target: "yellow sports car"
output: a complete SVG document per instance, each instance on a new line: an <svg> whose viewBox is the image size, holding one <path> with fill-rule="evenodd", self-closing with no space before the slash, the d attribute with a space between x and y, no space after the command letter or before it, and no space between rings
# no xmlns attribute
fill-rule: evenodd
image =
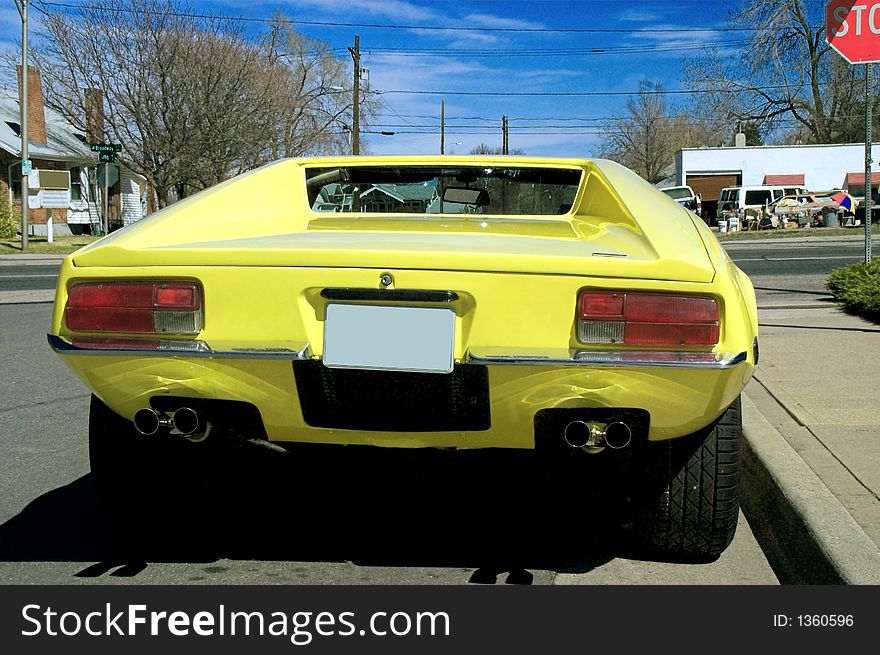
<svg viewBox="0 0 880 655"><path fill-rule="evenodd" d="M221 432L277 447L298 443L453 449L533 449L559 458L631 458L640 541L654 551L698 558L715 558L731 541L737 521L741 426L739 396L758 358L756 304L751 282L730 260L702 220L628 170L610 161L521 157L427 156L295 159L276 162L223 183L112 234L65 258L58 286L49 343L93 393L89 433L92 470L99 479L123 481L119 464L136 465L138 449L181 441L202 442Z"/></svg>

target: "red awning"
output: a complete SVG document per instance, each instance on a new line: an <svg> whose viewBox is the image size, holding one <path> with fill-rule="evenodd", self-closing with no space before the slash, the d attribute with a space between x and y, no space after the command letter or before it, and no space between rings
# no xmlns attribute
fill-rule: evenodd
<svg viewBox="0 0 880 655"><path fill-rule="evenodd" d="M804 186L805 182L805 175L802 173L798 174L765 174L763 185L788 186Z"/></svg>
<svg viewBox="0 0 880 655"><path fill-rule="evenodd" d="M847 173L846 180L846 185L849 186L851 185L864 186L865 180L865 171L861 172L855 172ZM872 171L871 176L871 184L880 184L880 172Z"/></svg>

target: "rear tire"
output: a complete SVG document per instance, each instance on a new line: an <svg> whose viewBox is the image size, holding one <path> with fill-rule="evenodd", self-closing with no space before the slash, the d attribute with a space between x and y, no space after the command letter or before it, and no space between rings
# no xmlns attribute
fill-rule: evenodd
<svg viewBox="0 0 880 655"><path fill-rule="evenodd" d="M653 555L693 561L711 561L718 558L733 540L738 520L742 428L740 397L736 398L715 424L695 434L668 442L648 443L640 450L638 472L645 476L638 497L636 533L640 548Z"/></svg>

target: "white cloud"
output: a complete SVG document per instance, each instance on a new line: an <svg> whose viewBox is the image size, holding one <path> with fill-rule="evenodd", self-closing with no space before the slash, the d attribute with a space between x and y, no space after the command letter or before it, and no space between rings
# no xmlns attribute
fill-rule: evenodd
<svg viewBox="0 0 880 655"><path fill-rule="evenodd" d="M541 24L523 20L501 17L485 14L470 14L462 19L463 23L472 24L476 27L499 29L540 29L544 27Z"/></svg>
<svg viewBox="0 0 880 655"><path fill-rule="evenodd" d="M660 16L656 13L637 9L629 9L620 15L619 20L631 22L656 22L660 20Z"/></svg>
<svg viewBox="0 0 880 655"><path fill-rule="evenodd" d="M557 81L561 78L581 77L585 74L583 70L565 69L527 69L514 72L513 76L519 79L531 81L552 82Z"/></svg>
<svg viewBox="0 0 880 655"><path fill-rule="evenodd" d="M288 4L298 8L322 11L341 22L363 22L364 17L379 17L392 18L396 22L428 22L443 19L443 15L431 9L401 0L289 0Z"/></svg>

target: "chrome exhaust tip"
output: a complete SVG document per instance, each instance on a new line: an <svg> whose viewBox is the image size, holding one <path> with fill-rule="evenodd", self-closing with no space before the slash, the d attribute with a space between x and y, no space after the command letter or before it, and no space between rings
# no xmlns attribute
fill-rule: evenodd
<svg viewBox="0 0 880 655"><path fill-rule="evenodd" d="M604 448L603 444L604 436L603 425L595 423L589 423L582 421L573 421L567 424L563 432L563 439L566 444L572 448L578 450L591 454L595 454L601 452Z"/></svg>
<svg viewBox="0 0 880 655"><path fill-rule="evenodd" d="M135 413L133 420L135 429L141 434L145 436L152 436L157 434L161 431L171 428L171 420L155 410L148 408L142 408Z"/></svg>
<svg viewBox="0 0 880 655"><path fill-rule="evenodd" d="M183 435L191 435L205 430L205 422L201 413L189 407L181 407L174 411L171 418L172 424L175 429Z"/></svg>
<svg viewBox="0 0 880 655"><path fill-rule="evenodd" d="M604 442L610 448L616 450L625 448L631 443L632 437L632 432L629 426L622 422L613 422L606 425L604 431Z"/></svg>
<svg viewBox="0 0 880 655"><path fill-rule="evenodd" d="M591 427L586 423L582 421L572 421L565 426L563 434L563 438L566 444L573 448L578 449L582 448L588 445L593 437L593 432Z"/></svg>

